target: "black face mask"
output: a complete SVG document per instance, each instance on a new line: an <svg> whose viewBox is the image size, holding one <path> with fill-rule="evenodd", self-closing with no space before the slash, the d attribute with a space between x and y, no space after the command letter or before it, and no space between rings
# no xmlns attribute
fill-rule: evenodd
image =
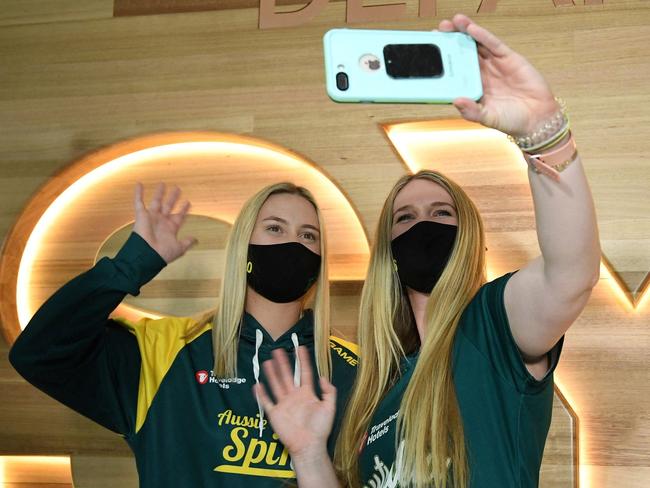
<svg viewBox="0 0 650 488"><path fill-rule="evenodd" d="M281 244L265 245L248 244L247 280L248 284L258 293L272 302L285 303L295 301L304 295L318 278L321 260L321 256L313 252L303 245L295 241Z"/></svg>
<svg viewBox="0 0 650 488"><path fill-rule="evenodd" d="M457 226L428 221L423 221L416 224L392 241L391 247L401 284L422 293L431 293L446 265L454 245L457 232Z"/></svg>

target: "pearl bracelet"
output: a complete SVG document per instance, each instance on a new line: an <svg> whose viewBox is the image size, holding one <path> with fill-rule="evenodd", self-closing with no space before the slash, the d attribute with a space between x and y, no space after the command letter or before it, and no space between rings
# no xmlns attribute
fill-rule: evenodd
<svg viewBox="0 0 650 488"><path fill-rule="evenodd" d="M508 139L519 147L522 151L529 152L533 152L545 147L549 147L562 138L569 131L569 120L566 111L566 103L562 98L554 97L560 106L559 110L537 130L530 134L524 136L516 137L508 135Z"/></svg>
<svg viewBox="0 0 650 488"><path fill-rule="evenodd" d="M567 135L570 131L570 124L567 120L567 123L548 139L532 147L526 148L519 148L524 152L533 153L545 150L554 146Z"/></svg>

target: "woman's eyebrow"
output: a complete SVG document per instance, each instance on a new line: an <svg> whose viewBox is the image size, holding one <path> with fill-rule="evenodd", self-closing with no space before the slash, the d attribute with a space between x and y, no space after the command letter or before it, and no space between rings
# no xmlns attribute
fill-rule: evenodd
<svg viewBox="0 0 650 488"><path fill-rule="evenodd" d="M276 221L284 224L288 224L288 222L286 220L279 217L273 216L269 216L271 217L264 218L263 221L270 220Z"/></svg>
<svg viewBox="0 0 650 488"><path fill-rule="evenodd" d="M431 207L444 206L448 206L455 210L456 210L455 206L453 204L446 202L438 201L430 204Z"/></svg>
<svg viewBox="0 0 650 488"><path fill-rule="evenodd" d="M300 227L303 228L305 228L315 230L315 231L320 233L320 229L317 227L310 224L304 224Z"/></svg>
<svg viewBox="0 0 650 488"><path fill-rule="evenodd" d="M407 209L412 208L412 205L408 204L399 208L393 212L393 215L397 214L399 212Z"/></svg>
<svg viewBox="0 0 650 488"><path fill-rule="evenodd" d="M272 221L276 221L283 224L288 225L288 221L280 217L274 216L269 216L271 217L264 218L263 221L271 220ZM302 227L300 228L306 228L314 230L320 233L320 229L317 227L313 225L309 224L304 224L300 226Z"/></svg>
<svg viewBox="0 0 650 488"><path fill-rule="evenodd" d="M434 201L436 202L432 202L429 206L431 207L448 206L455 210L456 210L455 206L452 204L448 202L438 201ZM393 216L401 211L408 209L413 208L413 206L409 204L405 205L394 211Z"/></svg>

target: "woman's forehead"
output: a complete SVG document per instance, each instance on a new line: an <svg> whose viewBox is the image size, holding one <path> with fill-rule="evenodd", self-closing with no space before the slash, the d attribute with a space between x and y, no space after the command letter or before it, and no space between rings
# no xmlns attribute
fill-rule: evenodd
<svg viewBox="0 0 650 488"><path fill-rule="evenodd" d="M285 193L278 193L269 196L262 206L260 210L259 218L263 219L269 216L281 217L289 221L296 220L305 220L317 223L318 219L316 211L313 205L306 199L300 195Z"/></svg>
<svg viewBox="0 0 650 488"><path fill-rule="evenodd" d="M407 205L413 205L424 204L434 202L446 202L453 205L453 199L446 189L440 185L428 179L417 178L412 180L408 183L397 193L393 206L394 210Z"/></svg>

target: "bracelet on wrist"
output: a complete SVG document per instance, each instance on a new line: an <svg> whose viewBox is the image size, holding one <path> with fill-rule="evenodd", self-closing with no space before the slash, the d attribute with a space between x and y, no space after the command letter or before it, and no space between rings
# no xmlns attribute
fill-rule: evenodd
<svg viewBox="0 0 650 488"><path fill-rule="evenodd" d="M546 140L539 144L529 148L521 149L523 151L530 154L539 152L550 149L561 141L570 131L570 126L569 121L555 134L550 137Z"/></svg>
<svg viewBox="0 0 650 488"><path fill-rule="evenodd" d="M558 182L560 178L560 172L564 171L567 167L577 159L578 153L573 136L569 130L569 139L558 147L547 153L543 154L536 154L532 155L525 152L523 153L527 163L532 171L538 174L543 174Z"/></svg>
<svg viewBox="0 0 650 488"><path fill-rule="evenodd" d="M566 104L563 99L556 97L555 98L561 108L549 119L547 120L537 129L533 133L522 136L514 137L508 134L508 139L519 147L523 151L530 152L537 151L545 147L549 147L562 138L565 133L569 130L569 120L566 109ZM562 136L558 135L564 132Z"/></svg>

